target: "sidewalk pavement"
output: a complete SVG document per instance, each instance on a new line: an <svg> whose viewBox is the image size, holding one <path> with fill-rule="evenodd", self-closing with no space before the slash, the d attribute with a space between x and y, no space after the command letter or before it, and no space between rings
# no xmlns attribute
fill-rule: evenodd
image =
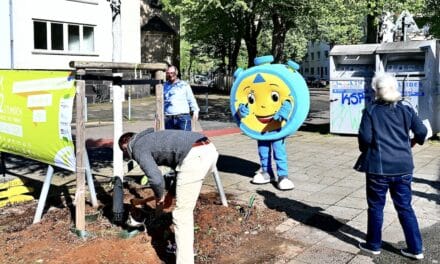
<svg viewBox="0 0 440 264"><path fill-rule="evenodd" d="M299 242L297 248L285 251L292 263L404 263L408 260L400 256L399 252L389 247L384 248L381 255L373 259L360 253L357 244L365 239L367 223L367 205L365 193L365 175L351 169L359 154L356 137L349 136L323 135L317 133L300 131L293 136L288 138L286 143L289 161L289 178L295 183L295 189L291 191L279 191L272 184L262 185L254 185L250 183L253 172L258 169L259 160L255 141L241 134L236 134L214 137L213 141L221 155L218 166L226 193L236 195L245 203L254 192L258 195L256 200L259 205L285 212L288 219L277 228L281 236ZM416 166L413 187L413 203L425 241L425 261L436 264L440 260L439 245L439 236L431 233L433 228L439 230L440 210L439 182L440 172L440 145L438 141L414 147L414 158ZM390 244L404 246L404 236L391 200L389 194L384 212L383 240ZM207 184L214 186L213 180L208 179Z"/></svg>
<svg viewBox="0 0 440 264"><path fill-rule="evenodd" d="M257 194L256 205L271 208L285 213L288 219L276 228L280 236L296 242L286 249L283 259L289 259L291 263L407 263L409 259L402 257L398 249L405 246L403 233L389 195L385 209L383 232L384 247L381 255L372 257L361 253L357 246L359 241L364 241L367 227L367 205L365 193L365 174L355 172L352 168L359 154L356 137L300 131L288 138L286 143L289 162L289 176L295 185L295 189L290 191L279 191L273 184L255 185L250 182L255 171L259 169L259 161L256 141L235 130L229 128L225 129L207 130L203 132L210 135L220 154L217 165L226 194L234 196L234 199L247 203L252 194ZM440 215L440 141L428 141L422 146L414 147L415 172L413 186L413 203L423 235L426 250L424 263L435 263L440 262L440 237L438 236ZM139 131L152 125L146 121L126 123L124 131ZM212 176L205 179L204 190L213 191L216 186ZM131 176L144 175L138 167L127 174ZM87 128L94 136L99 132L92 132L93 128ZM101 128L97 130L104 134L106 129ZM210 125L201 121L201 127Z"/></svg>
<svg viewBox="0 0 440 264"><path fill-rule="evenodd" d="M252 194L256 194L256 205L270 208L286 213L287 220L276 228L280 236L296 242L286 248L282 259L288 259L290 263L410 263L409 259L402 257L397 249L405 246L403 233L389 195L385 209L383 232L384 247L381 255L373 257L359 252L357 244L365 239L367 219L367 204L365 194L365 176L353 170L352 167L359 154L356 137L317 133L319 132L298 131L295 135L288 137L286 143L289 162L289 178L295 183L295 189L290 191L279 191L273 184L257 185L249 183L255 171L259 169L259 161L256 141L240 133L232 122L202 121L198 126L210 135L220 154L217 165L226 195L233 195L235 199L247 203ZM439 223L440 217L440 142L435 140L413 148L415 165L413 188L413 203L422 233L426 249L424 263L440 263L440 227ZM110 124L89 122L86 131L86 139L113 138L113 128ZM140 131L153 125L152 120L124 121L124 131ZM101 163L96 167L91 160L93 173L97 179L101 176L112 177L111 162ZM215 183L212 177L208 177L204 184L204 190L215 190ZM64 176L59 182L53 181L55 185L74 180L74 176ZM138 167L128 173L132 176L143 174ZM41 181L45 171L38 172ZM284 263L275 258L273 263ZM19 167L16 173L20 174Z"/></svg>

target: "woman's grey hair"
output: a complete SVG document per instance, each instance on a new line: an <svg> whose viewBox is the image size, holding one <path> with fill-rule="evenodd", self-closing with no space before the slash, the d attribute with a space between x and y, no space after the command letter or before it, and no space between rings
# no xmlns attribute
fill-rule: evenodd
<svg viewBox="0 0 440 264"><path fill-rule="evenodd" d="M398 90L398 83L396 78L392 74L383 72L377 72L373 78L372 83L372 87L375 92L376 100L380 100L391 103L394 103L402 99L401 93Z"/></svg>

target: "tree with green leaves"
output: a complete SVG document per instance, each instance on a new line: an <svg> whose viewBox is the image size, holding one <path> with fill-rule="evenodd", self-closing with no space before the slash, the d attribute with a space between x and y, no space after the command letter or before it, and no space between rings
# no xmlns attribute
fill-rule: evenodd
<svg viewBox="0 0 440 264"><path fill-rule="evenodd" d="M221 65L228 65L228 71L232 72L237 66L237 62L242 50L242 39L245 44L248 67L253 65L254 57L261 55L272 54L277 62L283 61L288 58L294 58L298 60L304 54L307 41L322 40L327 42L331 45L338 44L354 44L368 42L377 42L378 29L380 17L385 10L395 14L408 10L414 14L421 14L425 2L431 4L430 21L438 20L438 0L336 0L328 1L312 0L308 1L290 0L209 0L205 1L191 0L163 0L164 7L169 12L182 16L183 38L190 43L191 49L196 49L199 53L218 60ZM204 56L198 55L193 58L201 61Z"/></svg>
<svg viewBox="0 0 440 264"><path fill-rule="evenodd" d="M272 22L271 27L272 34L271 45L271 54L274 56L275 62L285 61L288 57L285 51L286 44L286 40L289 30L293 31L291 35L299 36L310 30L309 29L312 18L311 14L314 9L312 1L286 0L274 0L268 1L269 5L268 11Z"/></svg>
<svg viewBox="0 0 440 264"><path fill-rule="evenodd" d="M183 38L189 42L201 53L208 54L214 58L220 59L224 65L228 64L231 67L235 69L243 33L242 30L238 25L241 21L241 8L238 8L238 4L228 5L229 1L224 1L225 3L218 1L187 1L165 0L163 2L166 10L171 13L177 14L182 17L182 26L184 29Z"/></svg>
<svg viewBox="0 0 440 264"><path fill-rule="evenodd" d="M438 0L426 0L425 5L426 6L424 10L425 17L420 21L424 24L429 24L430 28L430 34L437 38L440 38L440 1Z"/></svg>

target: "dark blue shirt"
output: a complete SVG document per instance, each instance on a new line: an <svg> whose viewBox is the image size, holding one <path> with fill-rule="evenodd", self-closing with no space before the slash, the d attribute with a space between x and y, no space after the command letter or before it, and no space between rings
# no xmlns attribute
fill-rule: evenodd
<svg viewBox="0 0 440 264"><path fill-rule="evenodd" d="M376 101L365 109L363 113L358 136L359 147L362 154L355 166L357 170L372 174L387 175L402 175L412 173L414 168L411 147L410 130L413 132L415 141L419 144L423 144L428 131L410 104L400 101L395 104Z"/></svg>

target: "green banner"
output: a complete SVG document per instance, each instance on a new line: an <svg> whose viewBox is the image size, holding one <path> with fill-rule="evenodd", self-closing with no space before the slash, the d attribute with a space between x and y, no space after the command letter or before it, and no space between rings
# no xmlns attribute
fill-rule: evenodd
<svg viewBox="0 0 440 264"><path fill-rule="evenodd" d="M0 151L11 153L66 169L75 172L75 153L71 133L72 110L75 93L74 79L70 72L46 71L0 70Z"/></svg>

